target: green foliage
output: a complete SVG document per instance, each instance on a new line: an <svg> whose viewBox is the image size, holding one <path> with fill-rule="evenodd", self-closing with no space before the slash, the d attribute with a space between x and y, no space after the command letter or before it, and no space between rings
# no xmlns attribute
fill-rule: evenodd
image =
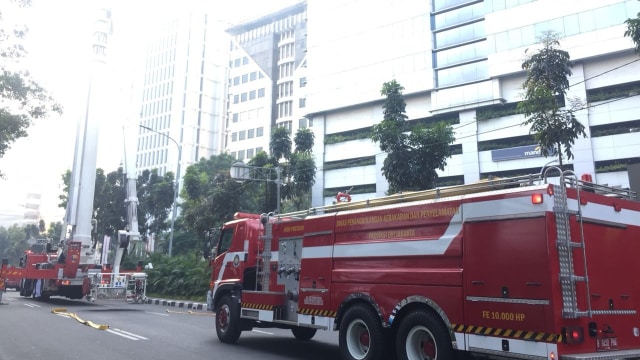
<svg viewBox="0 0 640 360"><path fill-rule="evenodd" d="M204 296L209 288L209 284L211 275L211 269L205 260L192 254L188 254L170 257L157 253L149 255L151 256L143 261L153 263L153 269L144 271L148 274L147 293L153 293L172 298L178 298L182 297L191 298Z"/></svg>
<svg viewBox="0 0 640 360"><path fill-rule="evenodd" d="M324 163L323 169L326 171L338 169L348 168L362 166L375 165L376 161L375 156L368 156L364 157L354 158L327 162Z"/></svg>
<svg viewBox="0 0 640 360"><path fill-rule="evenodd" d="M590 128L590 132L592 137L599 137L611 135L624 134L632 133L636 132L640 132L640 120L632 120L634 121L629 121L607 124L592 126Z"/></svg>
<svg viewBox="0 0 640 360"><path fill-rule="evenodd" d="M288 160L291 153L292 146L292 142L287 128L278 126L274 128L271 135L270 144L270 149L271 157L275 159L276 161L282 159L286 159Z"/></svg>
<svg viewBox="0 0 640 360"><path fill-rule="evenodd" d="M310 129L304 128L297 131L294 139L295 151L287 156L288 161L279 165L282 170L281 181L282 179L281 197L284 201L281 207L281 211L286 208L288 211L301 210L310 206L311 200L310 192L315 180L316 165L312 153L312 149L314 145L314 134ZM278 158L272 155L272 164ZM274 138L270 147L274 149Z"/></svg>
<svg viewBox="0 0 640 360"><path fill-rule="evenodd" d="M603 101L620 98L625 98L631 96L636 95L640 93L640 82L630 82L632 83L620 84L599 88L587 90L587 102L589 103Z"/></svg>
<svg viewBox="0 0 640 360"><path fill-rule="evenodd" d="M595 163L595 173L602 173L622 171L626 171L628 166L632 164L640 163L640 157L635 157L631 158L597 161Z"/></svg>
<svg viewBox="0 0 640 360"><path fill-rule="evenodd" d="M378 186L374 183L372 184L365 184L335 188L328 188L324 189L323 194L324 197L335 197L338 192L344 192L348 189L350 195L362 194L375 193Z"/></svg>
<svg viewBox="0 0 640 360"><path fill-rule="evenodd" d="M482 107L477 109L476 114L476 120L481 121L508 116L514 115L521 114L523 110L518 108L518 103L511 103L507 104L503 104L493 105Z"/></svg>
<svg viewBox="0 0 640 360"><path fill-rule="evenodd" d="M182 211L180 222L181 226L191 234L190 238L199 243L204 240L205 233L212 228L219 227L225 222L231 220L235 212L240 211L254 212L256 208L253 200L255 192L255 184L251 182L239 183L230 177L229 170L235 159L227 154L212 156L208 159L202 159L197 163L188 167L183 179L184 186L180 196L183 200L181 205Z"/></svg>
<svg viewBox="0 0 640 360"><path fill-rule="evenodd" d="M630 37L635 45L635 52L640 55L640 13L638 13L636 18L632 19L630 18L625 21L627 28L624 34L625 37Z"/></svg>
<svg viewBox="0 0 640 360"><path fill-rule="evenodd" d="M506 148L531 145L535 145L536 141L533 135L524 135L522 136L511 137L482 141L478 142L478 151L487 151Z"/></svg>
<svg viewBox="0 0 640 360"><path fill-rule="evenodd" d="M0 107L0 156L1 158L17 139L27 136L27 130L34 120L44 118L51 112L61 113L62 109L47 92L47 91L34 80L26 69L22 68L22 60L26 59L27 53L22 44L28 29L24 26L16 28L8 28L0 11L0 97L2 101ZM20 7L29 6L31 1L23 0L19 1L5 2L3 6L14 5ZM0 170L0 177L4 176Z"/></svg>
<svg viewBox="0 0 640 360"><path fill-rule="evenodd" d="M298 130L295 135L294 139L295 147L295 151L299 153L307 153L311 152L314 144L315 136L313 132L308 128L304 128Z"/></svg>
<svg viewBox="0 0 640 360"><path fill-rule="evenodd" d="M523 124L530 126L530 132L541 147L542 154L546 157L556 152L562 167L562 153L569 159L573 158L572 147L579 136L586 136L584 125L579 122L575 116L573 109L561 109L556 99L557 95L565 95L569 85L568 77L572 74L571 69L572 65L568 52L558 49L559 43L557 33L547 32L542 39L543 48L531 55L523 62L522 67L527 73L523 86L525 91L524 100L518 104L518 109L524 114L526 119Z"/></svg>
<svg viewBox="0 0 640 360"><path fill-rule="evenodd" d="M138 230L144 243L148 240L148 236L152 234L157 238L160 233L168 229L167 218L173 202L173 187L174 175L170 172L163 177L157 175L157 170L150 171L146 170L138 178L136 182L138 205L137 214ZM93 205L94 209L94 217L97 221L96 240L102 243L104 236L114 236L118 230L123 230L128 223L126 201L126 179L122 166L116 170L107 174L100 168L96 169L96 175ZM63 192L59 197L62 205L66 207L71 179L71 171L67 170L62 176L64 185ZM62 229L61 224L52 231L59 235L53 239L58 239ZM112 246L116 247L115 242L111 242Z"/></svg>
<svg viewBox="0 0 640 360"><path fill-rule="evenodd" d="M172 209L175 186L175 180L173 172L168 172L163 176L159 175L157 169L151 170L144 170L137 180L138 214L145 215L138 223L142 239L146 241L148 236L152 234L159 235L170 228L169 219Z"/></svg>
<svg viewBox="0 0 640 360"><path fill-rule="evenodd" d="M436 169L444 170L446 159L451 156L450 144L455 140L451 126L443 121L432 123L428 126L418 123L413 126L408 125L405 110L406 106L402 92L404 88L395 80L383 84L381 94L386 97L383 106L383 120L374 126L371 137L373 141L378 143L382 151L386 152L387 156L383 163L382 172L389 184L389 193L404 191L429 189L435 187L438 178Z"/></svg>
<svg viewBox="0 0 640 360"><path fill-rule="evenodd" d="M325 145L328 145L347 141L363 139L367 139L371 137L372 127L365 127L367 128L356 129L337 133L329 134L325 136L324 141Z"/></svg>
<svg viewBox="0 0 640 360"><path fill-rule="evenodd" d="M19 259L23 254L25 250L29 249L29 246L26 241L31 237L33 230L32 226L19 226L15 224L8 228L0 227L0 258L9 260L10 265L17 266ZM37 237L37 229L35 234Z"/></svg>

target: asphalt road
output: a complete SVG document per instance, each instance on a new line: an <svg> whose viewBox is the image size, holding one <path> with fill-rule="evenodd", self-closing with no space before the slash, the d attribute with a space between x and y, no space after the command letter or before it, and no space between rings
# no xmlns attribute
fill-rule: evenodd
<svg viewBox="0 0 640 360"><path fill-rule="evenodd" d="M149 304L133 304L99 300L94 303L57 298L52 298L46 302L20 297L18 293L10 290L3 294L3 303L0 307L0 360L44 359L53 360L89 359L94 360L156 359L160 360L215 359L253 360L298 359L316 360L339 359L337 343L337 333L332 331L319 331L312 341L304 342L295 339L289 330L275 329L257 329L243 333L238 343L234 345L220 343L215 335L214 318L212 312L190 310ZM103 325L102 330L86 325L90 321L97 327ZM65 309L60 314L53 313L52 309Z"/></svg>

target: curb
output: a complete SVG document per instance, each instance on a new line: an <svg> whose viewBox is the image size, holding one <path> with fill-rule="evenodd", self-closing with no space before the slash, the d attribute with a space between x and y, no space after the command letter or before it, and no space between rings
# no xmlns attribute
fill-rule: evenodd
<svg viewBox="0 0 640 360"><path fill-rule="evenodd" d="M207 311L207 303L199 303L187 301L183 301L162 299L147 298L144 303L149 304L165 306L194 310L198 310Z"/></svg>

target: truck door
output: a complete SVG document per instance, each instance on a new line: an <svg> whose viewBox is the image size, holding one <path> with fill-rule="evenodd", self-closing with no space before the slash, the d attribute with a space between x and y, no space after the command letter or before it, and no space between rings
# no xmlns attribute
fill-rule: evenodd
<svg viewBox="0 0 640 360"><path fill-rule="evenodd" d="M551 298L550 269L546 231L546 222L542 217L484 221L465 224L463 246L464 257L465 313L466 325L491 327L489 328L545 332L545 317Z"/></svg>
<svg viewBox="0 0 640 360"><path fill-rule="evenodd" d="M215 283L215 287L217 288L221 282L225 282L226 279L239 279L237 271L239 263L238 262L234 268L234 259L233 252L230 251L232 246L235 227L228 227L230 228L223 229L217 246L216 257L214 261L213 273L212 274L212 279Z"/></svg>

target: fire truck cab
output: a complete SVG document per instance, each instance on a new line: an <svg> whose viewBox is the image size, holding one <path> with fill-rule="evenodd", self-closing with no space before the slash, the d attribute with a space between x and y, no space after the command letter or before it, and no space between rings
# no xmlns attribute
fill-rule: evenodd
<svg viewBox="0 0 640 360"><path fill-rule="evenodd" d="M640 205L632 192L609 188L580 180L572 173L559 171L553 179L544 174L394 195L368 201L341 203L292 214L236 214L236 218L223 226L212 259L211 308L216 314L216 331L220 342L235 343L243 331L258 327L288 328L299 340L310 340L318 330L338 330L341 359L451 359L466 353L495 358L522 359L619 359L640 357L640 285L628 278L640 249Z"/></svg>

